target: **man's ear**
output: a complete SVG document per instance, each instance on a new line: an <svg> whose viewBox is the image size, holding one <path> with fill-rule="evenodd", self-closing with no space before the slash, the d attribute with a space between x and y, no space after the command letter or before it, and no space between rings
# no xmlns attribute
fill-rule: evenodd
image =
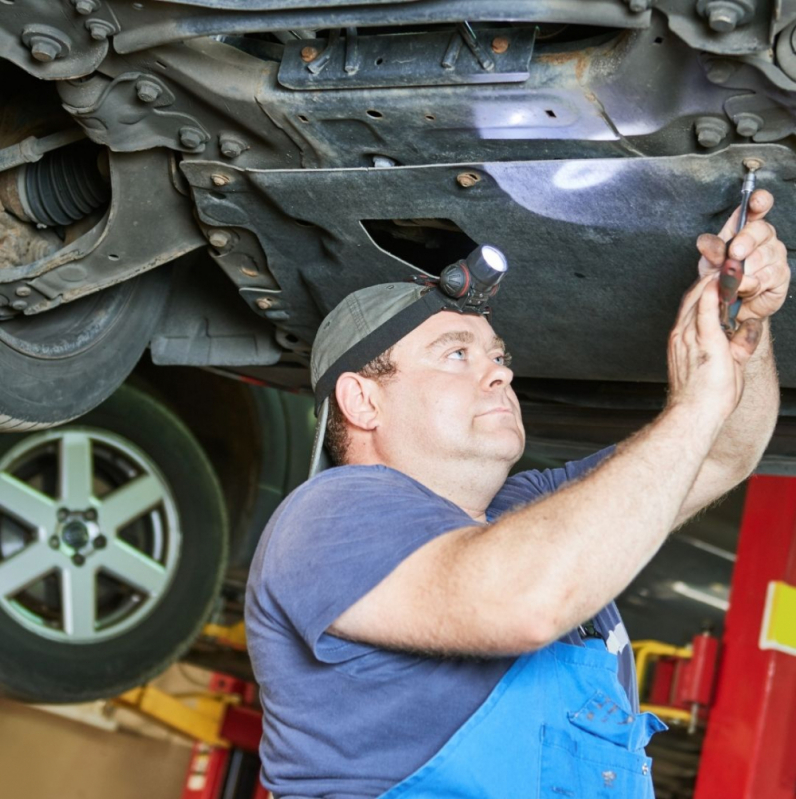
<svg viewBox="0 0 796 799"><path fill-rule="evenodd" d="M353 372L345 372L338 378L335 390L338 406L350 424L364 430L374 430L378 425L378 406L376 400L377 385L375 381Z"/></svg>

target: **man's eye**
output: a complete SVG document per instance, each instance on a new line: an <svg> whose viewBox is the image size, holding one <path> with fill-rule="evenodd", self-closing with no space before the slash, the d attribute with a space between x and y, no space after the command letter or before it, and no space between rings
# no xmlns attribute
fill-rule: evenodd
<svg viewBox="0 0 796 799"><path fill-rule="evenodd" d="M460 348L460 349L453 351L448 356L454 359L461 360L466 358L466 348Z"/></svg>
<svg viewBox="0 0 796 799"><path fill-rule="evenodd" d="M503 354L499 355L494 358L495 362L502 366L509 367L512 361L512 356L508 352Z"/></svg>

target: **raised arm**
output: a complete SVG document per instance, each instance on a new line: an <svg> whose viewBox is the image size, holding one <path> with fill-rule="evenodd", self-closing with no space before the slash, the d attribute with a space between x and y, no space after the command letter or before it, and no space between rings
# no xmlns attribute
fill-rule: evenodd
<svg viewBox="0 0 796 799"><path fill-rule="evenodd" d="M329 630L336 635L385 647L428 651L490 654L513 653L540 648L593 615L619 594L655 553L676 522L684 502L728 418L733 414L743 393L744 369L760 338L760 323L750 319L731 343L718 324L718 279L712 274L700 280L685 297L669 343L671 395L668 407L653 423L619 448L616 454L583 479L488 526L461 529L441 536L410 555L387 578L340 616Z"/></svg>

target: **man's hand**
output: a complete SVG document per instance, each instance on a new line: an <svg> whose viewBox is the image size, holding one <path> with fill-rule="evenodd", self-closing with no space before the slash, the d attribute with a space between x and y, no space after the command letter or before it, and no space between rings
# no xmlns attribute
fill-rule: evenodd
<svg viewBox="0 0 796 799"><path fill-rule="evenodd" d="M737 317L739 323L751 318L764 319L779 310L787 296L790 274L785 245L777 238L776 230L764 219L774 204L773 196L765 190L756 190L750 198L748 221L744 229L735 234L739 213L738 207L727 221L718 235L702 234L697 241L697 247L702 257L699 262L700 277L717 273L727 256L740 260L746 259L745 274L739 289L739 296L743 301ZM726 243L735 237L727 253Z"/></svg>
<svg viewBox="0 0 796 799"><path fill-rule="evenodd" d="M728 341L719 323L718 273L714 270L699 280L684 296L675 325L669 337L668 357L670 394L669 405L687 405L693 409L703 408L723 422L735 410L743 394L744 368L756 348L761 336L762 324L758 318L748 318L742 323L732 340Z"/></svg>

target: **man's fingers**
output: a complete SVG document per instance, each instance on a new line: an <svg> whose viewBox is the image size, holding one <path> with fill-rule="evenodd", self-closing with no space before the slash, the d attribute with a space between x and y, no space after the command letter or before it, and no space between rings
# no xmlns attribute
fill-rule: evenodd
<svg viewBox="0 0 796 799"><path fill-rule="evenodd" d="M732 337L731 342L734 356L742 367L748 360L755 351L762 336L763 324L762 320L755 318L750 318L741 323L741 324Z"/></svg>
<svg viewBox="0 0 796 799"><path fill-rule="evenodd" d="M712 272L700 278L683 296L678 314L677 324L681 325L689 322L704 291L706 285L712 281L717 279L717 273Z"/></svg>
<svg viewBox="0 0 796 799"><path fill-rule="evenodd" d="M773 195L765 189L758 189L753 192L750 198L749 207L749 220L752 221L763 218L771 209L774 203Z"/></svg>
<svg viewBox="0 0 796 799"><path fill-rule="evenodd" d="M703 258L707 261L709 265L715 268L720 268L726 256L726 243L718 236L706 233L699 236L696 243L697 248Z"/></svg>
<svg viewBox="0 0 796 799"><path fill-rule="evenodd" d="M754 251L776 237L776 232L773 226L762 218L747 224L742 231L737 234L732 241L729 248L729 256L738 260L744 260Z"/></svg>

